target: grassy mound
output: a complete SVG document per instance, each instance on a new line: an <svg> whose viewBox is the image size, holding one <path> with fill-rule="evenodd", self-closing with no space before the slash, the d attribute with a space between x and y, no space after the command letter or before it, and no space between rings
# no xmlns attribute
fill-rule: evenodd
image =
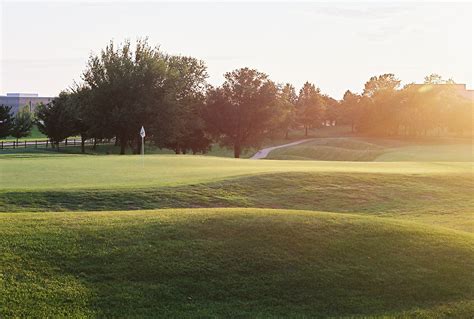
<svg viewBox="0 0 474 319"><path fill-rule="evenodd" d="M278 149L271 152L268 157L269 159L292 160L316 160L339 161L371 161L373 160L383 153L383 147L375 144L352 138L320 138L300 144L294 146Z"/></svg>
<svg viewBox="0 0 474 319"><path fill-rule="evenodd" d="M1 317L24 316L83 316L116 317L170 316L181 317L231 317L316 316L428 314L441 309L461 318L473 310L474 237L465 233L421 226L414 224L354 215L280 210L234 209L179 210L87 213L0 214L1 265L0 312Z"/></svg>
<svg viewBox="0 0 474 319"><path fill-rule="evenodd" d="M319 210L335 212L347 212L387 217L392 217L438 225L470 232L474 232L474 221L471 217L474 204L472 193L474 186L474 179L470 175L452 174L414 175L370 173L343 173L291 172L293 173L260 174L217 181L187 185L138 188L82 189L11 191L0 192L0 212L67 211L129 210L165 208L228 207L250 207Z"/></svg>
<svg viewBox="0 0 474 319"><path fill-rule="evenodd" d="M383 154L376 158L377 161L455 161L472 162L474 159L472 144L457 144L453 145L442 145L432 146L420 145L408 146L400 148L389 149Z"/></svg>
<svg viewBox="0 0 474 319"><path fill-rule="evenodd" d="M473 161L472 145L469 140L455 140L423 141L413 140L409 141L368 138L358 138L345 137L341 138L321 138L293 146L279 149L270 152L268 159L291 160L312 160L335 161L445 161L466 162ZM435 142L439 144L432 144Z"/></svg>

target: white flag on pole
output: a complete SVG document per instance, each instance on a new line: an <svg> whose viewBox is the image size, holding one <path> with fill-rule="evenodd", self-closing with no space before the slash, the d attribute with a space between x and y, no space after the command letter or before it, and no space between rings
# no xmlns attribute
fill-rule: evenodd
<svg viewBox="0 0 474 319"><path fill-rule="evenodd" d="M142 137L141 150L141 154L144 155L144 137L146 136L144 127L142 126L139 135L140 133L141 139Z"/></svg>

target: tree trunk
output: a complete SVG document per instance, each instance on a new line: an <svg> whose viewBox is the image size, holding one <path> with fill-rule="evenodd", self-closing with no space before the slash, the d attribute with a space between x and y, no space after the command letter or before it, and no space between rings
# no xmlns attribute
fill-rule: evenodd
<svg viewBox="0 0 474 319"><path fill-rule="evenodd" d="M96 150L97 142L97 138L94 138L93 149L94 150Z"/></svg>
<svg viewBox="0 0 474 319"><path fill-rule="evenodd" d="M84 134L83 136L81 133L81 153L85 153L85 142L86 138Z"/></svg>
<svg viewBox="0 0 474 319"><path fill-rule="evenodd" d="M140 136L138 136L136 142L137 140L136 147L134 153L137 154L141 154L142 144L142 140Z"/></svg>
<svg viewBox="0 0 474 319"><path fill-rule="evenodd" d="M126 148L127 140L125 137L125 134L122 134L120 138L120 155L124 155L125 153Z"/></svg>
<svg viewBox="0 0 474 319"><path fill-rule="evenodd" d="M241 148L240 141L239 141L234 144L234 158L240 158L241 152Z"/></svg>

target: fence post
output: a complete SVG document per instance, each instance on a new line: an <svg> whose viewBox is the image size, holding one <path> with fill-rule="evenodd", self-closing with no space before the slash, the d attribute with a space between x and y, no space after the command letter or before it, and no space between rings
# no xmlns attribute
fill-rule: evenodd
<svg viewBox="0 0 474 319"><path fill-rule="evenodd" d="M37 140L35 140L35 148L37 148Z"/></svg>
<svg viewBox="0 0 474 319"><path fill-rule="evenodd" d="M1 141L1 149L3 149L3 141Z"/></svg>
<svg viewBox="0 0 474 319"><path fill-rule="evenodd" d="M48 138L46 141L46 148L48 148Z"/></svg>
<svg viewBox="0 0 474 319"><path fill-rule="evenodd" d="M27 147L27 143L25 139L24 144L25 149Z"/></svg>
<svg viewBox="0 0 474 319"><path fill-rule="evenodd" d="M73 141L73 145L76 146L76 139L74 137Z"/></svg>
<svg viewBox="0 0 474 319"><path fill-rule="evenodd" d="M67 145L67 137L65 140L64 146L66 147Z"/></svg>

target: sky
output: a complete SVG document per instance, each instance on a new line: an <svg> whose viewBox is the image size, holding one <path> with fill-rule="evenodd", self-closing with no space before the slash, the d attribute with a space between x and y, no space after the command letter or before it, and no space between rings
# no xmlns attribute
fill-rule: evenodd
<svg viewBox="0 0 474 319"><path fill-rule="evenodd" d="M62 90L81 80L81 74L91 53L99 53L111 39L118 43L128 39L133 41L147 36L151 45L159 45L162 50L171 54L189 55L204 60L208 68L209 82L213 85L222 85L224 73L242 67L256 68L278 83L292 83L298 90L307 80L313 83L325 93L339 100L347 89L361 93L365 82L372 76L392 72L404 83L421 83L427 74L437 73L473 88L473 33L473 10L471 2L448 3L434 2L307 2L187 2L127 2L107 1L99 3L90 1L21 2L0 0L0 95L10 92L38 93L42 96L55 96Z"/></svg>

